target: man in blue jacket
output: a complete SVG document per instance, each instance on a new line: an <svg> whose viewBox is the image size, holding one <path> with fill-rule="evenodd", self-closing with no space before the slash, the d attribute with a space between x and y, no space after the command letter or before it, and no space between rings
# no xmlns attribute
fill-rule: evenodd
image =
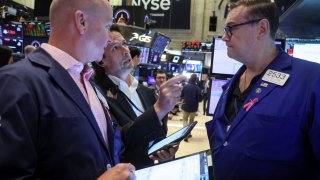
<svg viewBox="0 0 320 180"><path fill-rule="evenodd" d="M274 42L279 23L279 16L275 4L267 0L241 0L232 5L226 21L223 38L228 48L228 56L245 64L224 87L224 91L220 99L212 121L206 123L213 159L214 174L218 180L239 179L271 179L275 180L286 179L320 179L320 173L320 77L320 65L292 57L281 50L276 49Z"/></svg>
<svg viewBox="0 0 320 180"><path fill-rule="evenodd" d="M101 59L108 40L108 28L112 21L112 7L104 0L84 0L80 2L76 0L53 0L50 10L51 33L48 45L44 44L25 59L10 66L5 67L0 70L0 158L0 179L127 179L134 178L134 167L129 163L116 165L119 161L120 147L121 143L119 134L112 125L106 104L101 103L95 93L95 89L88 81L92 72L86 64L92 61Z"/></svg>

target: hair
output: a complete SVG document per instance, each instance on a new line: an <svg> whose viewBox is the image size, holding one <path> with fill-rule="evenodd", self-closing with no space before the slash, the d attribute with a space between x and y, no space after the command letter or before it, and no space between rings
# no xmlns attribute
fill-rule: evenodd
<svg viewBox="0 0 320 180"><path fill-rule="evenodd" d="M275 4L269 0L240 0L236 2L231 4L230 9L231 10L235 8L240 6L244 6L248 8L247 15L247 19L251 20L260 18L264 18L268 20L270 25L270 36L274 39L279 26L279 12Z"/></svg>
<svg viewBox="0 0 320 180"><path fill-rule="evenodd" d="M0 46L0 67L2 67L8 64L9 61L12 56L12 51L9 47L5 46Z"/></svg>
<svg viewBox="0 0 320 180"><path fill-rule="evenodd" d="M26 47L25 45L24 52L25 56L26 56L35 50L36 50L36 47L35 47L31 45L27 45Z"/></svg>
<svg viewBox="0 0 320 180"><path fill-rule="evenodd" d="M121 34L121 33L119 25L118 25L114 23L114 25L113 23L110 27L110 32L117 32Z"/></svg>
<svg viewBox="0 0 320 180"><path fill-rule="evenodd" d="M167 74L162 70L158 70L154 73L154 77L156 80L157 75L160 74L166 74L167 77Z"/></svg>
<svg viewBox="0 0 320 180"><path fill-rule="evenodd" d="M196 84L197 82L197 78L198 80L197 74L192 74L189 80L189 83L192 84Z"/></svg>
<svg viewBox="0 0 320 180"><path fill-rule="evenodd" d="M99 65L99 62L92 62L91 64L94 71L93 79L97 85L99 85L104 92L106 93L108 88L105 78L106 78L106 73L104 68ZM110 27L110 32L119 32L121 34L119 26L116 24L112 24Z"/></svg>
<svg viewBox="0 0 320 180"><path fill-rule="evenodd" d="M130 53L130 54L132 58L136 56L140 57L141 51L139 48L133 46L129 47Z"/></svg>

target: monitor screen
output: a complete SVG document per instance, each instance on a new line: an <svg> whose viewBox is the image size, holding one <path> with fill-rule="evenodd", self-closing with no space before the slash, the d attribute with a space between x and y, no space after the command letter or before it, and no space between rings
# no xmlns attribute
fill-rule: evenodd
<svg viewBox="0 0 320 180"><path fill-rule="evenodd" d="M318 63L320 63L320 38L309 39L295 38L287 38L285 42L285 52L294 57L299 58L310 61Z"/></svg>
<svg viewBox="0 0 320 180"><path fill-rule="evenodd" d="M155 33L154 37L153 37L150 51L149 56L149 63L153 63L155 64L159 63L160 60L165 48L170 42L171 41L170 38L158 32L156 33Z"/></svg>
<svg viewBox="0 0 320 180"><path fill-rule="evenodd" d="M2 38L2 44L9 47L11 50L12 48L13 53L15 53L22 54L23 52L23 48L24 48L23 44L23 40L19 38Z"/></svg>
<svg viewBox="0 0 320 180"><path fill-rule="evenodd" d="M211 52L212 50L212 42L201 42L201 51L204 52Z"/></svg>
<svg viewBox="0 0 320 180"><path fill-rule="evenodd" d="M166 54L166 61L170 63L182 64L183 60L184 60L184 56L170 54Z"/></svg>
<svg viewBox="0 0 320 180"><path fill-rule="evenodd" d="M228 75L226 76L234 75L243 64L229 57L227 53L227 47L225 42L223 41L221 37L215 37L214 40L212 52L211 65L211 74ZM284 40L278 39L275 41L275 45L279 48L284 48Z"/></svg>
<svg viewBox="0 0 320 180"><path fill-rule="evenodd" d="M155 85L156 84L154 76L148 76L148 78L147 82L149 86L151 85Z"/></svg>
<svg viewBox="0 0 320 180"><path fill-rule="evenodd" d="M183 42L182 46L182 50L185 51L200 51L201 46L201 42L196 42L186 41L188 42Z"/></svg>
<svg viewBox="0 0 320 180"><path fill-rule="evenodd" d="M202 71L203 61L199 60L187 60L185 66L185 71L192 73L201 73Z"/></svg>
<svg viewBox="0 0 320 180"><path fill-rule="evenodd" d="M228 82L228 80L221 79L217 79L211 78L210 81L210 95L208 103L207 114L209 115L213 115L219 100L221 95L222 95L223 89L222 91L222 86Z"/></svg>
<svg viewBox="0 0 320 180"><path fill-rule="evenodd" d="M39 46L43 43L48 43L48 37L24 37L24 47L28 45L31 45L37 47L41 47Z"/></svg>
<svg viewBox="0 0 320 180"><path fill-rule="evenodd" d="M45 28L45 24L36 22L29 22L24 24L24 36L27 37L47 37L46 29Z"/></svg>
<svg viewBox="0 0 320 180"><path fill-rule="evenodd" d="M171 161L146 168L135 171L136 179L139 180L165 180L169 179L182 180L190 179L199 180L209 180L208 159L206 152L199 152L194 154L190 155Z"/></svg>
<svg viewBox="0 0 320 180"><path fill-rule="evenodd" d="M211 66L211 73L213 74L217 74L234 75L242 65L243 64L233 59L228 57L227 52L227 48L226 44L220 37L216 37L215 39L214 37L214 42L212 51Z"/></svg>
<svg viewBox="0 0 320 180"><path fill-rule="evenodd" d="M12 23L6 23L2 24L2 37L7 38L21 38L22 40L23 36L23 31L22 24Z"/></svg>
<svg viewBox="0 0 320 180"><path fill-rule="evenodd" d="M146 64L148 61L149 54L150 48L138 46L133 46L139 48L141 50L140 59L140 63L142 64Z"/></svg>

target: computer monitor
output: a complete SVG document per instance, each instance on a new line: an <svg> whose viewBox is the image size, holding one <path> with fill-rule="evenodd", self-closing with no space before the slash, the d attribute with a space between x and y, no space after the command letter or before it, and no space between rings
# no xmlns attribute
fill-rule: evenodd
<svg viewBox="0 0 320 180"><path fill-rule="evenodd" d="M176 55L172 54L168 54L167 52L166 57L166 62L171 63L182 64L183 60L184 60L184 56Z"/></svg>
<svg viewBox="0 0 320 180"><path fill-rule="evenodd" d="M211 61L211 74L233 75L234 75L242 65L243 64L233 59L228 57L227 52L227 48L226 44L222 39L221 37L215 37L213 40L212 56Z"/></svg>
<svg viewBox="0 0 320 180"><path fill-rule="evenodd" d="M156 84L154 76L148 76L148 78L147 82L149 86L154 85Z"/></svg>
<svg viewBox="0 0 320 180"><path fill-rule="evenodd" d="M48 37L24 37L24 47L28 45L31 45L36 47L37 48L38 46L39 48L42 43L48 43Z"/></svg>
<svg viewBox="0 0 320 180"><path fill-rule="evenodd" d="M2 45L8 46L13 52L13 53L22 54L23 52L23 48L24 48L23 44L23 40L19 38L2 38Z"/></svg>
<svg viewBox="0 0 320 180"><path fill-rule="evenodd" d="M225 79L219 79L211 78L210 81L210 94L208 102L207 114L209 115L213 115L214 113L219 100L222 94L223 90L222 91L222 86L226 84L229 81Z"/></svg>
<svg viewBox="0 0 320 180"><path fill-rule="evenodd" d="M44 23L34 22L27 22L23 24L24 32L24 37L48 37L47 33L46 32L45 25Z"/></svg>
<svg viewBox="0 0 320 180"><path fill-rule="evenodd" d="M1 26L1 44L7 46L11 49L12 49L13 53L17 53L18 54L23 53L23 46L23 27L21 23L15 23L9 22L7 23L2 23Z"/></svg>
<svg viewBox="0 0 320 180"><path fill-rule="evenodd" d="M203 52L211 52L212 50L212 44L214 43L210 42L201 42L201 46L200 50Z"/></svg>
<svg viewBox="0 0 320 180"><path fill-rule="evenodd" d="M243 64L236 60L229 57L227 53L227 48L226 44L222 39L221 37L217 37L213 38L213 44L211 62L211 66L210 70L211 74L216 75L221 75L226 77L230 77L234 75ZM276 39L275 41L275 45L279 48L284 48L284 40L280 39Z"/></svg>
<svg viewBox="0 0 320 180"><path fill-rule="evenodd" d="M149 54L149 59L148 61L149 63L158 64L160 60L166 46L170 43L171 39L163 34L159 32L156 32L152 40L151 47Z"/></svg>
<svg viewBox="0 0 320 180"><path fill-rule="evenodd" d="M185 64L185 71L192 73L201 73L202 71L203 61L201 60L187 60Z"/></svg>
<svg viewBox="0 0 320 180"><path fill-rule="evenodd" d="M150 48L138 46L134 46L134 47L139 48L141 52L140 57L140 64L144 64L148 63L148 60Z"/></svg>
<svg viewBox="0 0 320 180"><path fill-rule="evenodd" d="M285 45L285 52L294 57L299 58L310 61L318 63L320 63L320 38L307 39L299 38L286 38Z"/></svg>
<svg viewBox="0 0 320 180"><path fill-rule="evenodd" d="M2 26L2 37L5 38L18 38L22 39L23 37L23 27L21 23L15 23L9 22L11 23L3 23Z"/></svg>
<svg viewBox="0 0 320 180"><path fill-rule="evenodd" d="M182 51L200 51L201 46L201 42L197 41L193 42L194 41L185 41L187 42L183 42L182 47Z"/></svg>
<svg viewBox="0 0 320 180"><path fill-rule="evenodd" d="M206 152L200 152L183 157L171 161L146 168L135 171L135 175L137 180L169 180L167 179L184 180L188 179L197 180L209 180L208 159Z"/></svg>

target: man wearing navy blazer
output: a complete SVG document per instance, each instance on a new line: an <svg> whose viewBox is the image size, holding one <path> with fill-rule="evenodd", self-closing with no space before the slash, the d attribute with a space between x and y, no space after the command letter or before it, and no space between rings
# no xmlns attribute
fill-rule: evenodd
<svg viewBox="0 0 320 180"><path fill-rule="evenodd" d="M48 44L42 44L40 48L30 55L24 60L4 68L0 70L0 107L0 179L127 179L134 178L134 167L130 164L119 164L120 142L120 135L113 127L105 105L101 104L95 92L95 88L89 83L90 70L85 64L92 61L101 59L104 49L108 41L108 32L106 28L112 21L112 10L109 4L102 0L84 0L80 3L76 0L53 0L50 10L51 34Z"/></svg>

